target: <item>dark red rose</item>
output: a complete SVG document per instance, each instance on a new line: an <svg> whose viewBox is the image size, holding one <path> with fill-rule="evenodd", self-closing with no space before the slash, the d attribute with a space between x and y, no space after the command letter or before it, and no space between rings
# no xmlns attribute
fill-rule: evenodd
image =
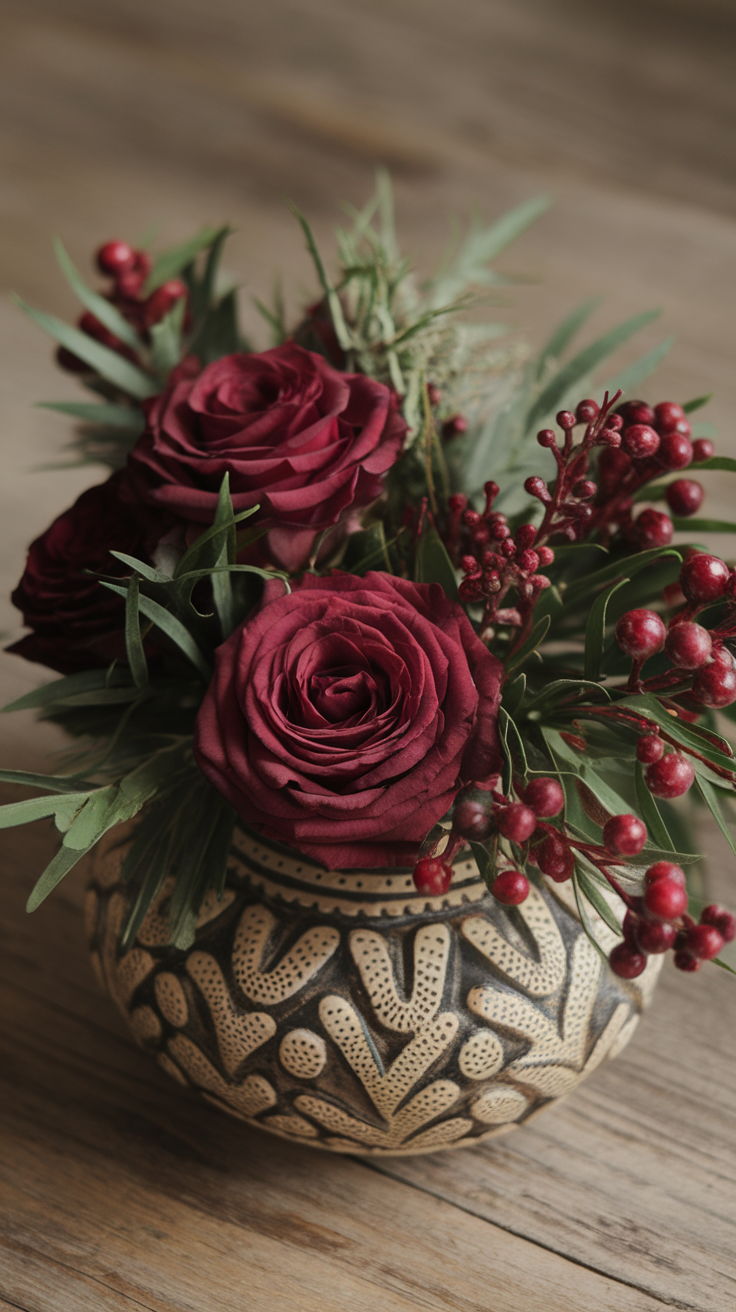
<svg viewBox="0 0 736 1312"><path fill-rule="evenodd" d="M131 572L109 553L114 549L146 560L141 524L119 497L124 475L116 472L106 483L87 489L30 547L25 571L11 598L23 614L24 623L33 630L7 649L65 674L106 665L115 657L124 659L124 601L83 571L88 570L119 577Z"/></svg>
<svg viewBox="0 0 736 1312"><path fill-rule="evenodd" d="M204 773L248 823L332 868L413 865L428 830L447 811L463 782L486 779L501 768L496 727L502 667L475 634L462 608L448 599L439 584L417 584L372 571L364 579L337 571L325 579L308 574L288 596L277 579L267 583L262 604L218 650L214 677L198 715L194 752Z"/></svg>
<svg viewBox="0 0 736 1312"><path fill-rule="evenodd" d="M268 523L267 550L270 558L292 571L305 567L318 534L335 525L348 510L369 505L382 491L382 477L397 457L407 430L388 387L364 376L337 372L320 356L291 343L260 353L228 355L206 367L195 380L180 378L147 405L148 426L130 457L129 467L137 493L145 502L202 525L213 522L222 477L229 471L232 500L237 512L260 504L258 523Z"/></svg>

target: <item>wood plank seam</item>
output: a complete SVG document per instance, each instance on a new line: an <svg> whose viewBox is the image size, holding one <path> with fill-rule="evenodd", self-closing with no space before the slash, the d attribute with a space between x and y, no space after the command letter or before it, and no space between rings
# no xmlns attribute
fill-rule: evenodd
<svg viewBox="0 0 736 1312"><path fill-rule="evenodd" d="M691 1303L669 1298L664 1299L655 1291L612 1272L583 1261L560 1249L512 1227L501 1224L497 1219L487 1222L497 1229L521 1239L596 1275L654 1299L660 1306L674 1308L681 1312L709 1312L709 1310ZM394 1175L385 1165L356 1156L350 1159L361 1166L402 1184L407 1184L411 1187L457 1209L464 1214L478 1218L478 1214L468 1207L464 1207L453 1199L446 1198L437 1191Z"/></svg>
<svg viewBox="0 0 736 1312"><path fill-rule="evenodd" d="M78 1277L84 1281L88 1281L124 1299L134 1307L144 1309L144 1312L160 1312L155 1306L148 1303L144 1303L113 1285L88 1272L83 1270L68 1262L63 1262L56 1258L45 1255L42 1260L49 1266L56 1267ZM12 1249L38 1261L39 1255L37 1251L22 1244L10 1242L6 1247L7 1252ZM20 1304L9 1303L8 1306L20 1308L20 1312L31 1312Z"/></svg>

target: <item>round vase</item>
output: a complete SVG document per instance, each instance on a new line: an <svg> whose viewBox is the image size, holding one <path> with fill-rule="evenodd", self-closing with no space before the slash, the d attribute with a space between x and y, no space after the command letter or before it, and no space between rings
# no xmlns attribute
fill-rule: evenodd
<svg viewBox="0 0 736 1312"><path fill-rule="evenodd" d="M98 850L88 897L88 929L94 964L140 1043L182 1084L196 1088L209 1102L263 1129L333 1151L367 1154L410 1154L468 1145L507 1131L568 1092L630 1039L663 961L652 957L644 974L632 982L616 979L581 928L566 884L533 889L521 907L504 908L488 893L473 859L458 860L448 894L431 899L417 893L408 870L327 871L293 850L237 826L223 897L208 896L200 911L194 942L187 951L168 946L167 906L175 881L166 877L133 945L123 948L120 935L135 891L120 880L125 841L114 835ZM599 918L594 931L606 951L617 939Z"/></svg>

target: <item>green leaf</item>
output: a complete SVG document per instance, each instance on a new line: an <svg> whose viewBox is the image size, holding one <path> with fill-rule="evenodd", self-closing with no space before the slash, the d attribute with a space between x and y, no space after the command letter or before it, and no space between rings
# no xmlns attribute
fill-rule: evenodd
<svg viewBox="0 0 736 1312"><path fill-rule="evenodd" d="M736 759L714 746L710 740L698 726L688 724L669 714L654 694L646 693L623 699L616 703L618 709L627 709L654 722L665 730L666 734L676 742L700 754L712 763L728 770L736 772Z"/></svg>
<svg viewBox="0 0 736 1312"><path fill-rule="evenodd" d="M165 282L176 277L204 250L213 245L223 230L206 226L197 236L169 251L162 254L156 261L144 287L144 295L148 296Z"/></svg>
<svg viewBox="0 0 736 1312"><path fill-rule="evenodd" d="M736 855L736 844L723 815L719 797L717 791L710 782L698 774L695 780L695 785L721 831L726 838L732 850Z"/></svg>
<svg viewBox="0 0 736 1312"><path fill-rule="evenodd" d="M502 741L512 765L522 775L522 779L525 784L529 769L523 740L515 721L502 705L499 709L499 730Z"/></svg>
<svg viewBox="0 0 736 1312"><path fill-rule="evenodd" d="M86 363L102 377L124 392L138 399L145 399L156 394L160 385L147 374L129 362L116 352L104 346L79 329L71 326L53 316L29 306L21 298L16 297L17 303L29 317L61 344Z"/></svg>
<svg viewBox="0 0 736 1312"><path fill-rule="evenodd" d="M213 572L211 583L215 608L218 616L223 641L229 637L235 626L234 598L230 573L226 566L234 566L236 550L234 520L234 513L229 490L229 473L226 472L223 477L219 493L217 510L215 515L214 527L225 527L227 531L223 538L215 565L220 567Z"/></svg>
<svg viewBox="0 0 736 1312"><path fill-rule="evenodd" d="M575 692L588 690L590 694L597 693L601 695L604 701L611 702L611 696L607 689L599 682L582 678L558 679L546 684L532 697L527 702L526 711L535 710L548 702L552 702L555 709L560 708L563 698L572 697Z"/></svg>
<svg viewBox="0 0 736 1312"><path fill-rule="evenodd" d="M148 669L140 631L139 608L139 588L137 576L131 578L128 588L126 599L125 640L127 659L131 674L136 687L143 688L148 685Z"/></svg>
<svg viewBox="0 0 736 1312"><path fill-rule="evenodd" d="M514 653L508 658L505 666L507 676L514 670L519 668L532 654L543 641L551 624L551 616L545 615L535 624L527 641Z"/></svg>
<svg viewBox="0 0 736 1312"><path fill-rule="evenodd" d="M714 964L724 969L730 973L736 975L736 970L720 958L714 958Z"/></svg>
<svg viewBox="0 0 736 1312"><path fill-rule="evenodd" d="M135 573L151 582L163 585L171 583L171 577L135 557L122 552L112 550L109 554L128 566Z"/></svg>
<svg viewBox="0 0 736 1312"><path fill-rule="evenodd" d="M620 390L624 395L638 387L640 383L650 376L669 352L674 344L675 338L671 336L608 380L604 388L611 396Z"/></svg>
<svg viewBox="0 0 736 1312"><path fill-rule="evenodd" d="M683 409L686 414L692 413L698 409L706 405L711 399L713 394L711 393L698 397L683 404Z"/></svg>
<svg viewBox="0 0 736 1312"><path fill-rule="evenodd" d="M351 335L344 318L341 302L335 289L328 280L315 240L308 222L295 205L289 201L289 207L299 223L304 234L308 250L312 258L321 285L327 299L336 335L339 343L343 350L350 350L353 344Z"/></svg>
<svg viewBox="0 0 736 1312"><path fill-rule="evenodd" d="M37 882L28 898L26 905L26 911L30 913L37 909L63 878L79 861L84 852L69 848L62 845Z"/></svg>
<svg viewBox="0 0 736 1312"><path fill-rule="evenodd" d="M144 343L132 326L109 300L87 287L67 253L60 239L56 237L54 244L57 261L69 284L82 303L97 319L102 324L122 342L137 351L144 349Z"/></svg>
<svg viewBox="0 0 736 1312"><path fill-rule="evenodd" d="M675 530L680 531L700 533L736 533L736 523L728 521L704 518L688 518L673 516L672 521Z"/></svg>
<svg viewBox="0 0 736 1312"><path fill-rule="evenodd" d="M188 572L197 567L202 560L215 560L219 554L219 544L213 555L211 544L229 532L230 524L223 524L219 525L215 524L197 537L181 558L174 572L174 578L178 579ZM252 516L260 509L258 505L233 515L232 524L237 524Z"/></svg>
<svg viewBox="0 0 736 1312"><path fill-rule="evenodd" d="M45 403L36 403L37 408L44 408L77 418L86 423L106 427L121 428L137 435L143 432L145 425L145 418L140 409L116 404L98 404L69 402Z"/></svg>
<svg viewBox="0 0 736 1312"><path fill-rule="evenodd" d="M363 575L370 570L377 569L392 573L391 564L387 548L383 522L376 522L366 529L357 531L349 535L340 568L357 575Z"/></svg>
<svg viewBox="0 0 736 1312"><path fill-rule="evenodd" d="M502 697L502 703L509 716L513 718L516 714L523 702L526 691L527 679L526 674L522 673L509 684L508 682L504 687Z"/></svg>
<svg viewBox="0 0 736 1312"><path fill-rule="evenodd" d="M10 783L28 787L41 788L49 792L66 793L79 792L81 788L89 791L97 785L81 780L77 777L54 776L21 771L0 770L0 782Z"/></svg>
<svg viewBox="0 0 736 1312"><path fill-rule="evenodd" d="M704 461L698 462L694 462L688 467L690 471L703 472L710 470L722 470L730 472L736 472L736 459L720 456L714 456ZM693 523L689 519L688 524Z"/></svg>
<svg viewBox="0 0 736 1312"><path fill-rule="evenodd" d="M648 568L654 561L669 557L682 558L681 552L673 548L654 548L614 561L589 575L585 579L571 583L565 590L564 597L566 606L575 604L610 581L625 575L630 582L641 570Z"/></svg>
<svg viewBox="0 0 736 1312"><path fill-rule="evenodd" d="M582 927L587 937L605 963L608 964L608 958L595 937L585 904L585 897L581 885L580 875L586 875L583 869L576 863L572 878L573 889Z"/></svg>
<svg viewBox="0 0 736 1312"><path fill-rule="evenodd" d="M637 801L640 816L646 826L650 838L657 846L670 852L674 852L674 845L653 795L646 786L644 779L644 773L641 764L637 761L635 767L635 777Z"/></svg>
<svg viewBox="0 0 736 1312"><path fill-rule="evenodd" d="M197 320L208 312L215 293L218 270L225 242L232 231L227 225L219 229L209 249L203 277L193 287L191 299L191 309L193 315Z"/></svg>
<svg viewBox="0 0 736 1312"><path fill-rule="evenodd" d="M165 381L181 359L182 351L182 330L186 308L186 298L180 297L164 317L150 327L151 343L151 362L157 374Z"/></svg>
<svg viewBox="0 0 736 1312"><path fill-rule="evenodd" d="M551 200L548 196L540 195L522 203L488 226L475 223L446 272L432 281L432 306L436 307L456 299L466 288L475 284L483 285L490 281L486 266L550 207Z"/></svg>
<svg viewBox="0 0 736 1312"><path fill-rule="evenodd" d="M458 587L455 571L446 549L435 528L430 525L423 534L417 548L415 567L416 582L425 583L440 583L447 597L454 601L458 600Z"/></svg>
<svg viewBox="0 0 736 1312"><path fill-rule="evenodd" d="M141 595L139 599L140 611L176 645L209 684L212 675L212 668L189 631L181 621L168 610L149 597ZM124 587L103 580L101 585L125 598L128 590Z"/></svg>
<svg viewBox="0 0 736 1312"><path fill-rule="evenodd" d="M630 581L627 577L614 582L597 596L591 607L585 631L584 676L586 680L597 681L601 676L601 663L605 639L606 623L606 615L609 601L616 591Z"/></svg>
<svg viewBox="0 0 736 1312"><path fill-rule="evenodd" d="M218 304L208 312L201 327L188 348L189 352L199 358L203 364L209 364L225 355L233 354L243 349L238 328L236 292L233 290L222 297Z"/></svg>
<svg viewBox="0 0 736 1312"><path fill-rule="evenodd" d="M573 338L592 313L601 303L601 297L593 297L577 308L556 328L537 358L536 377L540 378L548 361L552 359L556 360L562 355Z"/></svg>
<svg viewBox="0 0 736 1312"><path fill-rule="evenodd" d="M111 670L89 670L51 681L11 702L2 708L3 713L20 710L41 708L59 702L65 702L79 694L100 691L122 686L131 689L130 676L127 670L116 667Z"/></svg>
<svg viewBox="0 0 736 1312"><path fill-rule="evenodd" d="M480 875L487 887L491 889L496 876L497 868L497 841L493 842L491 851L483 844L473 840L468 840L472 855L477 863Z"/></svg>
<svg viewBox="0 0 736 1312"><path fill-rule="evenodd" d="M547 385L529 411L525 425L527 431L533 430L548 414L556 409L569 390L592 370L606 357L642 328L658 317L660 311L649 311L638 315L619 325L589 345L564 366Z"/></svg>
<svg viewBox="0 0 736 1312"><path fill-rule="evenodd" d="M58 829L68 828L74 815L90 796L89 792L76 791L67 793L21 800L0 806L0 829L14 827L54 815Z"/></svg>
<svg viewBox="0 0 736 1312"><path fill-rule="evenodd" d="M578 867L577 875L580 891L609 928L620 937L623 932L621 924L600 889L589 875L581 862Z"/></svg>

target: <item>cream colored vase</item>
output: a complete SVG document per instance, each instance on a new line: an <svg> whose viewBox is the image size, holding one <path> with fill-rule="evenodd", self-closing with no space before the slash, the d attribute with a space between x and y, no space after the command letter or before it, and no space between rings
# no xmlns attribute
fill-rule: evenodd
<svg viewBox="0 0 736 1312"><path fill-rule="evenodd" d="M119 879L124 847L113 839L98 852L88 903L88 930L95 965L138 1040L179 1083L195 1088L213 1104L265 1130L330 1150L366 1154L410 1154L468 1145L511 1129L568 1091L628 1041L655 982L662 958L652 958L643 976L629 983L614 977L586 937L569 903L566 885L533 891L522 907L505 909L488 894L473 860L459 860L448 895L433 900L417 895L409 871L327 872L288 848L237 828L224 897L206 901L199 918L195 943L186 952L167 946L166 906L174 881L167 879L132 948L122 949L119 936L132 893ZM605 949L616 940L601 920L595 930Z"/></svg>

